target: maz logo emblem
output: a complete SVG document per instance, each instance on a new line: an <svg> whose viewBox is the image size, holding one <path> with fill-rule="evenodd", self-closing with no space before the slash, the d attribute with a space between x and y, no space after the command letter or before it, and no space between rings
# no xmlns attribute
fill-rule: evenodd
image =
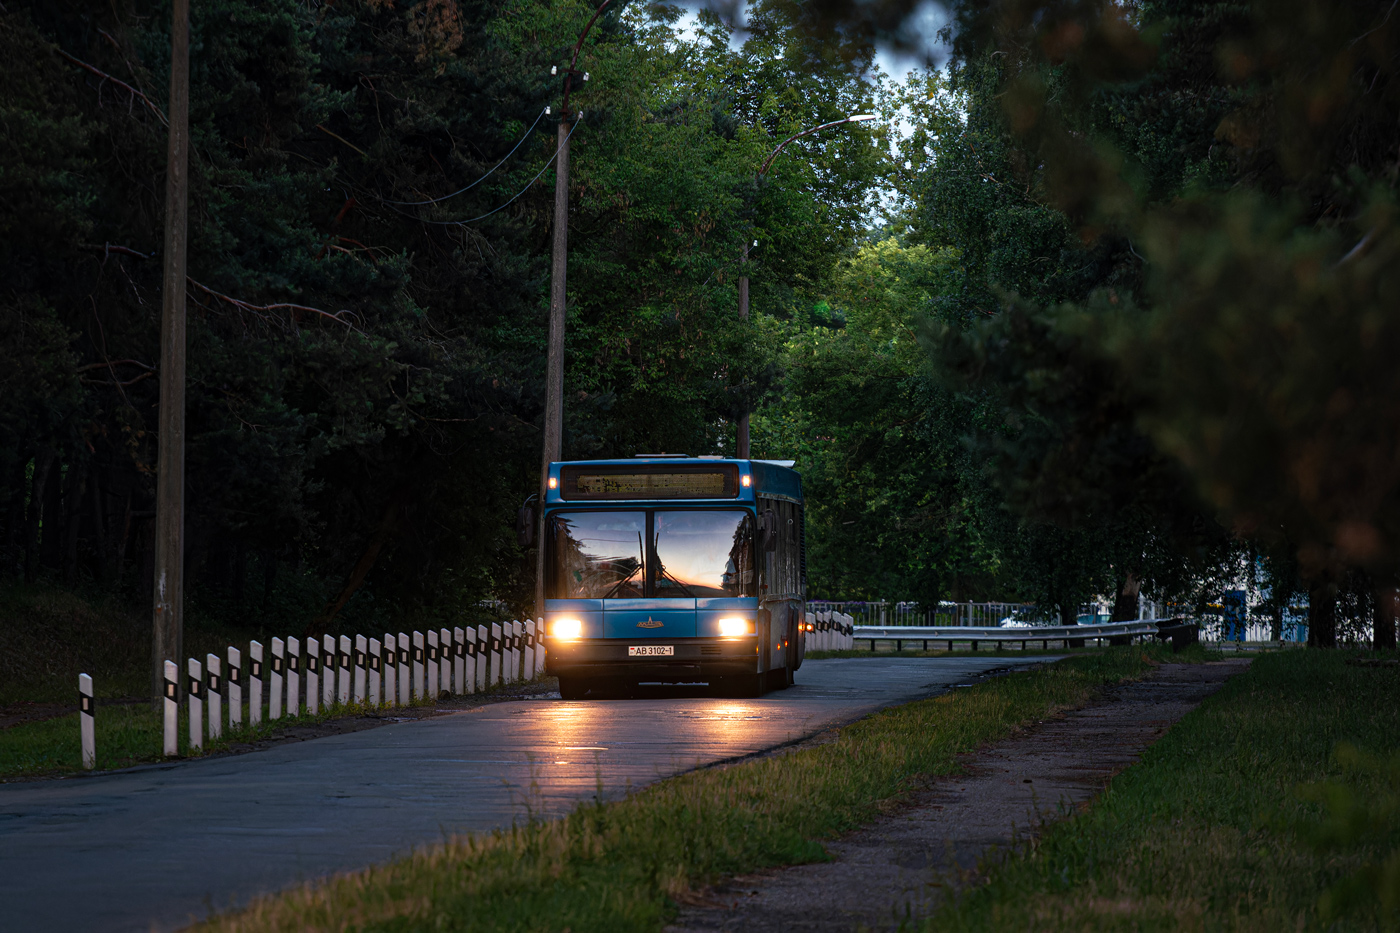
<svg viewBox="0 0 1400 933"><path fill-rule="evenodd" d="M654 620L649 616L646 621L637 623L637 627L646 628L655 628L662 627L664 623Z"/></svg>

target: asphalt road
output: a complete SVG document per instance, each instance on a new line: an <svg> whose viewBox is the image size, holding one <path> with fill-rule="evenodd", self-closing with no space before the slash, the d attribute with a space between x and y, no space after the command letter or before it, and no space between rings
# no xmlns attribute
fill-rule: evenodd
<svg viewBox="0 0 1400 933"><path fill-rule="evenodd" d="M275 747L255 753L55 781L0 785L0 930L165 931L298 882L383 861L456 833L507 826L531 812L560 813L595 795L600 781L607 797L698 766L760 752L897 703L941 692L995 668L1028 665L1045 657L991 659L845 659L807 662L795 687L754 700L717 699L688 688L656 688L640 699L564 702L557 695L488 705L456 714Z"/></svg>

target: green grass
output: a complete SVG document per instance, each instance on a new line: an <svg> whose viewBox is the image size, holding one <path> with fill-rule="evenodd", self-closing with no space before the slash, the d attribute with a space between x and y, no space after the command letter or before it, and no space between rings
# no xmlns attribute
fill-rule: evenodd
<svg viewBox="0 0 1400 933"><path fill-rule="evenodd" d="M149 610L139 610L111 595L91 596L53 586L16 584L0 587L0 706L26 702L76 705L79 672L93 676L95 695L102 698L146 696L150 693L151 623ZM253 630L237 630L210 623L186 622L185 655L202 659L208 651L223 655L229 644L245 649L249 638L259 637Z"/></svg>
<svg viewBox="0 0 1400 933"><path fill-rule="evenodd" d="M586 804L559 821L532 821L510 830L450 841L387 865L317 883L257 901L246 910L210 921L206 930L423 930L658 931L674 911L676 897L725 875L825 858L821 843L869 820L926 775L953 773L959 756L1060 708L1079 706L1101 687L1142 675L1162 650L1131 647L1083 655L1037 670L1013 674L936 698L883 711L842 729L836 741L731 767L702 770L658 783L618 802Z"/></svg>
<svg viewBox="0 0 1400 933"><path fill-rule="evenodd" d="M1355 668L1344 663L1351 653L1298 650L1265 654L1150 748L1138 764L1121 774L1089 811L1048 830L1031 850L992 871L991 880L925 923L926 931L1048 930L1105 931L1201 930L1205 931L1364 930L1395 928L1400 915L1382 912L1363 888L1374 882L1400 900L1395 854L1400 852L1400 668ZM1368 751L1389 765L1346 767L1349 744ZM1336 815L1326 827L1321 799L1331 799ZM1388 881L1377 868L1388 855L1393 860ZM1330 896L1332 915L1320 908Z"/></svg>
<svg viewBox="0 0 1400 933"><path fill-rule="evenodd" d="M82 771L78 713L0 729L0 781L63 775ZM163 715L144 703L132 705L98 705L95 718L96 770L116 769L166 760L163 756ZM334 719L364 715L368 710L363 704L352 704L332 708L317 715L286 716L276 721L263 720L256 728L247 727L246 708L242 728L225 734L217 741L205 740L202 756L228 750L231 746L271 738L289 729ZM181 707L178 730L181 757L189 757L187 709ZM414 705L426 705L431 701L421 700Z"/></svg>

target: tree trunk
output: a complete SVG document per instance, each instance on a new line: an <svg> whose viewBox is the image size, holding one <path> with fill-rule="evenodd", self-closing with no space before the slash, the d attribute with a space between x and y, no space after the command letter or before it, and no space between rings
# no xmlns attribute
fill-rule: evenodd
<svg viewBox="0 0 1400 933"><path fill-rule="evenodd" d="M363 553L348 577L339 595L327 605L321 614L309 624L304 632L305 637L321 637L328 631L335 617L360 587L375 563L383 547L398 531L399 500L395 497L386 507L378 527L371 536Z"/></svg>
<svg viewBox="0 0 1400 933"><path fill-rule="evenodd" d="M1110 621L1115 622L1123 622L1134 621L1138 619L1140 585L1135 573L1129 572L1121 582L1118 588Z"/></svg>
<svg viewBox="0 0 1400 933"><path fill-rule="evenodd" d="M39 564L40 531L44 508L46 488L53 465L56 460L56 452L51 448L46 446L39 449L34 458L34 469L26 527L24 573L26 583L34 583L37 577Z"/></svg>
<svg viewBox="0 0 1400 933"><path fill-rule="evenodd" d="M1394 650L1396 646L1396 632L1397 598L1400 592L1393 582L1382 582L1377 584L1373 592L1374 610L1372 647L1376 650Z"/></svg>
<svg viewBox="0 0 1400 933"><path fill-rule="evenodd" d="M1336 586L1332 584L1322 584L1312 587L1309 596L1309 627L1307 643L1309 647L1336 648Z"/></svg>
<svg viewBox="0 0 1400 933"><path fill-rule="evenodd" d="M87 473L87 464L83 462L76 462L71 465L68 475L67 488L64 493L63 564L62 569L65 585L72 586L76 581L78 545L82 521L82 500L86 491Z"/></svg>
<svg viewBox="0 0 1400 933"><path fill-rule="evenodd" d="M61 571L63 550L63 483L64 475L62 458L55 455L44 490L39 549L41 566L55 572Z"/></svg>

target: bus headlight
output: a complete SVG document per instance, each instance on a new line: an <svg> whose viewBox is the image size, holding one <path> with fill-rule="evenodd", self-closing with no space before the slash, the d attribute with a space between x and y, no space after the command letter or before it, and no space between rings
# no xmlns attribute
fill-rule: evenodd
<svg viewBox="0 0 1400 933"><path fill-rule="evenodd" d="M579 619L561 618L553 621L550 628L550 635L554 638L562 640L574 640L580 638L582 634L582 623Z"/></svg>
<svg viewBox="0 0 1400 933"><path fill-rule="evenodd" d="M754 633L754 621L740 617L726 617L718 620L718 629L721 637L737 637Z"/></svg>

